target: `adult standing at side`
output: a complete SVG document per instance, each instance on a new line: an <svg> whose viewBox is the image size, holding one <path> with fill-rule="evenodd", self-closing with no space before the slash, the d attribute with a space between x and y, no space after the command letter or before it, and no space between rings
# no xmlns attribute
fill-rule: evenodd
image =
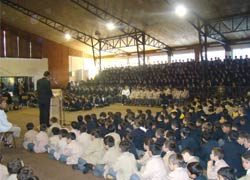
<svg viewBox="0 0 250 180"><path fill-rule="evenodd" d="M39 115L40 120L40 124L46 124L48 127L49 125L50 107L50 100L53 95L52 92L49 79L50 77L50 73L47 71L44 72L44 77L38 80L37 83L38 102L39 106L40 116Z"/></svg>

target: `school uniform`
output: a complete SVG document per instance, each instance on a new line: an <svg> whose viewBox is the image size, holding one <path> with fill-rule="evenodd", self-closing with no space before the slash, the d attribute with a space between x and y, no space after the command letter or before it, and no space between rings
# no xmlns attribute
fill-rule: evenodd
<svg viewBox="0 0 250 180"><path fill-rule="evenodd" d="M38 132L34 130L30 130L26 132L24 136L23 147L26 149L28 149L28 144L32 143L33 145L35 143L35 139L37 134L38 134Z"/></svg>
<svg viewBox="0 0 250 180"><path fill-rule="evenodd" d="M166 180L167 176L167 173L165 165L163 159L159 156L161 155L155 155L157 156L153 156L146 162L145 166L143 166L141 170L138 174L141 180Z"/></svg>
<svg viewBox="0 0 250 180"><path fill-rule="evenodd" d="M242 165L242 162L241 157L245 150L242 146L235 141L230 141L232 142L225 142L225 143L222 147L222 148L224 152L224 159L228 165L232 168L236 169L237 171L236 173L237 177L240 177L244 175L245 173L245 171Z"/></svg>
<svg viewBox="0 0 250 180"><path fill-rule="evenodd" d="M12 174L8 176L6 180L19 180L17 178L17 174Z"/></svg>
<svg viewBox="0 0 250 180"><path fill-rule="evenodd" d="M82 170L82 168L86 163L90 163L91 164L96 165L99 160L103 157L105 151L104 150L104 146L103 139L101 138L95 138L91 143L87 149L83 151L83 153L79 160L78 162L79 169ZM79 163L79 161L81 162L81 160L85 160L83 162L84 163Z"/></svg>
<svg viewBox="0 0 250 180"><path fill-rule="evenodd" d="M187 169L180 167L177 168L173 171L168 174L167 180L189 180L189 178L188 174Z"/></svg>
<svg viewBox="0 0 250 180"><path fill-rule="evenodd" d="M112 168L116 174L116 179L119 180L129 180L132 174L135 174L137 172L136 159L135 160L134 155L128 152L123 152L118 158L114 165L113 164Z"/></svg>
<svg viewBox="0 0 250 180"><path fill-rule="evenodd" d="M150 158L150 156L149 151L146 151L141 159L137 160L137 162L140 167L145 165Z"/></svg>
<svg viewBox="0 0 250 180"><path fill-rule="evenodd" d="M212 166L208 166L207 169L207 176L209 180L216 180L217 178L217 174L218 170L224 167L228 167L228 164L222 159L217 161L216 161L214 165Z"/></svg>
<svg viewBox="0 0 250 180"><path fill-rule="evenodd" d="M60 139L58 143L55 151L54 154L55 159L58 160L60 159L61 154L63 154L63 151L64 149L67 145L67 139L68 138L64 137Z"/></svg>
<svg viewBox="0 0 250 180"><path fill-rule="evenodd" d="M1 164L0 165L0 180L6 180L9 175L7 168L7 167Z"/></svg>
<svg viewBox="0 0 250 180"><path fill-rule="evenodd" d="M58 142L59 144L60 139L59 135L55 135L49 138L48 147L48 152L51 152L51 150L55 150L57 146Z"/></svg>
<svg viewBox="0 0 250 180"><path fill-rule="evenodd" d="M80 144L81 143L79 143L75 140L71 140L71 141L65 148L63 152L63 156L64 154L67 158L66 159L66 164L69 165L77 164L78 163L78 159L80 158L83 153L83 150Z"/></svg>
<svg viewBox="0 0 250 180"><path fill-rule="evenodd" d="M91 135L85 132L82 133L78 136L76 140L80 143L83 150L85 151L91 143Z"/></svg>
<svg viewBox="0 0 250 180"><path fill-rule="evenodd" d="M96 176L102 176L102 175L106 176L106 173L107 175L109 169L113 166L118 158L121 154L120 150L116 147L114 147L116 146L112 147L105 151L104 155L97 163L97 165L93 171L93 174Z"/></svg>
<svg viewBox="0 0 250 180"><path fill-rule="evenodd" d="M200 155L199 156L203 161L208 162L210 160L210 156L211 152L214 147L219 147L218 142L214 140L209 140L209 141L201 145L200 151Z"/></svg>
<svg viewBox="0 0 250 180"><path fill-rule="evenodd" d="M49 139L47 133L43 131L41 131L36 135L33 151L36 153L43 153L47 151L46 147L48 144Z"/></svg>
<svg viewBox="0 0 250 180"><path fill-rule="evenodd" d="M146 131L147 130L141 127L139 128L138 128L132 131L131 134L133 138L133 142L137 150L144 151L144 149L143 145Z"/></svg>
<svg viewBox="0 0 250 180"><path fill-rule="evenodd" d="M190 137L186 137L185 139L180 140L178 144L179 150L180 152L183 151L183 150L188 148L189 149L196 155L199 151L199 146L198 142L194 140L194 139L189 136Z"/></svg>
<svg viewBox="0 0 250 180"><path fill-rule="evenodd" d="M174 154L176 153L173 151L169 151L164 155L163 160L165 164L165 167L168 175L171 171L169 165L169 157Z"/></svg>
<svg viewBox="0 0 250 180"><path fill-rule="evenodd" d="M239 180L250 180L250 169L249 169L246 174L246 175L240 178Z"/></svg>

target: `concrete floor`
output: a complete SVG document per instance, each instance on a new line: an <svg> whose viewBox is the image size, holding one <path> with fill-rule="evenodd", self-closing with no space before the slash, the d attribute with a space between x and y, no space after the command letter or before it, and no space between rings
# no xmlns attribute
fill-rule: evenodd
<svg viewBox="0 0 250 180"><path fill-rule="evenodd" d="M78 171L72 170L73 169L69 166L61 164L57 161L48 159L47 154L36 154L28 152L22 148L21 143L22 143L23 135L26 129L25 126L28 122L33 122L37 127L39 123L38 118L38 109L34 108L23 108L22 110L9 112L7 114L9 120L14 124L18 125L22 129L21 138L17 139L17 149L9 149L1 146L1 152L4 158L2 163L5 164L12 159L19 158L23 160L25 165L31 167L34 171L37 176L42 180L84 180L82 179L94 180L103 179L101 178L97 178L90 174L85 175ZM100 112L109 112L107 111L115 112L119 111L125 113L126 109L129 108L135 111L138 109L144 110L149 109L149 107L121 106L123 105L117 104L116 105L112 105L108 107L102 108L94 109L90 111L66 112L65 113L66 124L76 119L77 115L82 114L80 115L85 115L89 113L96 113L98 116ZM150 108L154 112L159 111L161 108Z"/></svg>

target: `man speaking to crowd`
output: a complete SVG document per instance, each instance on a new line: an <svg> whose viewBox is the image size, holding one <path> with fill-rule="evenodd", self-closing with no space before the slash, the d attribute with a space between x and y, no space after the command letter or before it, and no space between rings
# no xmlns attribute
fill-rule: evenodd
<svg viewBox="0 0 250 180"><path fill-rule="evenodd" d="M40 124L45 124L48 126L49 126L50 102L51 97L53 96L52 91L50 85L50 80L49 82L50 77L50 73L47 71L45 72L44 73L44 77L38 80L37 83L38 102L39 106L40 116Z"/></svg>

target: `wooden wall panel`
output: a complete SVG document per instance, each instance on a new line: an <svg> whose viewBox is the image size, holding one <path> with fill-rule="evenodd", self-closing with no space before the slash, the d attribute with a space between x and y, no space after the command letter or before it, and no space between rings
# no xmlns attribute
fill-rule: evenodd
<svg viewBox="0 0 250 180"><path fill-rule="evenodd" d="M19 39L19 57L22 58L30 58L30 51L29 42L30 42L28 38L26 37L20 36Z"/></svg>
<svg viewBox="0 0 250 180"><path fill-rule="evenodd" d="M32 58L42 58L42 43L39 42L35 40L33 40L32 42L31 40L32 46L32 52L31 55L32 53Z"/></svg>
<svg viewBox="0 0 250 180"><path fill-rule="evenodd" d="M51 74L52 78L56 79L55 80L54 84L53 82L52 85L54 87L66 87L69 80L69 73L68 75L69 67L69 48L51 41L47 40L46 40L43 45L43 57L44 57L48 58L48 62L49 70Z"/></svg>
<svg viewBox="0 0 250 180"><path fill-rule="evenodd" d="M9 57L18 57L17 44L17 35L11 31L7 30L6 33L6 56Z"/></svg>

